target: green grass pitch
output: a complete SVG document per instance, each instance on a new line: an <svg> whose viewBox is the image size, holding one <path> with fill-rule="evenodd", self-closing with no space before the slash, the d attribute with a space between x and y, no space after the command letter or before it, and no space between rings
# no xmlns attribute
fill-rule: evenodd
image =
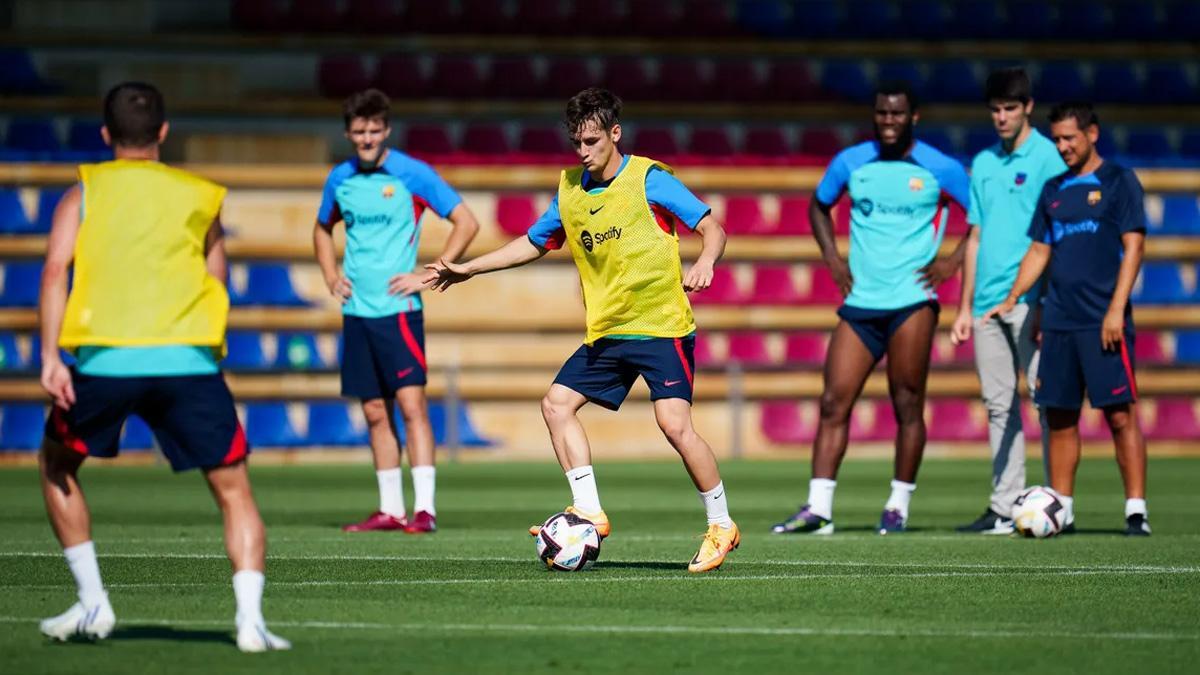
<svg viewBox="0 0 1200 675"><path fill-rule="evenodd" d="M173 475L164 467L106 467L94 461L81 474L93 509L97 550L119 623L113 638L97 644L50 644L37 633L36 619L64 610L74 599L73 582L48 528L33 469L0 469L0 670L7 673L252 672L306 673L771 672L862 673L1193 672L1200 659L1200 459L1157 459L1150 466L1151 539L1122 538L1123 498L1114 461L1085 460L1077 493L1078 535L1045 541L957 535L952 527L975 517L985 504L988 465L981 461L928 461L914 497L909 533L881 538L872 531L888 490L889 462L849 461L843 469L835 507L839 533L829 538L775 537L766 530L804 497L808 468L799 462L726 462L723 471L733 515L744 530L742 545L716 573L696 576L684 571L704 528L702 506L677 463L597 464L600 491L615 528L594 570L575 574L550 573L537 563L526 527L564 506L570 494L556 466L548 464L459 464L439 469L440 533L422 538L400 534L342 534L337 526L375 508L375 482L368 466L253 467L252 473L270 538L265 612L270 626L296 644L292 652L242 656L231 642L233 601L218 515L198 474ZM1031 480L1041 476L1040 465L1030 463Z"/></svg>

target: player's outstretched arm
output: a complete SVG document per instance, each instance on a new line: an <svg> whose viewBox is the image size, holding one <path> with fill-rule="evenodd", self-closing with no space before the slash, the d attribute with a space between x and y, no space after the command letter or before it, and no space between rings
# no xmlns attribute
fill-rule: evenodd
<svg viewBox="0 0 1200 675"><path fill-rule="evenodd" d="M725 231L721 224L709 214L703 217L694 229L702 238L702 249L698 258L684 277L683 285L686 292L696 292L705 290L711 285L714 273L715 264L721 259L724 253L727 239Z"/></svg>
<svg viewBox="0 0 1200 675"><path fill-rule="evenodd" d="M464 263L456 263L442 259L425 266L427 272L424 279L424 284L432 284L432 289L444 292L450 285L463 282L476 275L517 267L541 258L549 251L537 246L527 237L520 237L511 241L501 248Z"/></svg>
<svg viewBox="0 0 1200 675"><path fill-rule="evenodd" d="M1015 282L1008 296L1004 302L992 308L981 319L985 321L1010 311L1015 307L1020 296L1029 291L1042 275L1050 261L1051 253L1051 245L1040 242L1033 242L1022 259Z"/></svg>
<svg viewBox="0 0 1200 675"><path fill-rule="evenodd" d="M980 235L979 227L972 226L965 238L966 244L965 256L963 260L963 278L958 313L951 329L951 342L956 345L966 342L971 336L973 320L973 298L976 281L976 269Z"/></svg>
<svg viewBox="0 0 1200 675"><path fill-rule="evenodd" d="M345 304L351 296L352 286L350 282L340 271L333 239L332 232L335 223L323 224L319 220L314 224L313 239L315 256L329 291L340 303Z"/></svg>
<svg viewBox="0 0 1200 675"><path fill-rule="evenodd" d="M78 186L73 186L64 194L54 211L46 258L41 281L39 303L39 319L41 336L42 364L41 384L59 408L68 409L76 402L70 372L61 359L58 346L68 295L68 276L73 257L80 224L81 191Z"/></svg>
<svg viewBox="0 0 1200 675"><path fill-rule="evenodd" d="M1102 343L1105 349L1114 350L1119 348L1124 338L1124 320L1125 312L1144 254L1145 234L1139 231L1122 233L1123 255L1114 293L1102 324Z"/></svg>
<svg viewBox="0 0 1200 675"><path fill-rule="evenodd" d="M446 216L452 226L451 232L440 255L438 260L459 261L480 229L478 222L473 213L466 204L461 202ZM389 281L389 292L395 295L408 295L417 293L424 289L427 284L425 271L417 271L412 273L395 275Z"/></svg>
<svg viewBox="0 0 1200 675"><path fill-rule="evenodd" d="M824 262L829 268L836 283L844 298L850 294L853 284L853 278L846 260L842 258L838 250L831 213L832 205L823 204L819 199L813 198L810 203L808 214L812 231L820 249Z"/></svg>

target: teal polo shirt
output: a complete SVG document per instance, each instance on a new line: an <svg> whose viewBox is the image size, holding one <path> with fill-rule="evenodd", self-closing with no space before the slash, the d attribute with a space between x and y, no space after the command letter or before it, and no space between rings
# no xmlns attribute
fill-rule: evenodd
<svg viewBox="0 0 1200 675"><path fill-rule="evenodd" d="M1052 141L1034 129L1025 141L1011 153L1007 153L1000 142L976 154L971 166L969 224L980 228L980 240L976 264L976 279L973 300L973 315L977 318L1005 300L1017 276L1020 263L1031 242L1027 232L1044 183L1068 170ZM1036 287L1019 300L1025 303L1027 296L1039 294L1040 288Z"/></svg>

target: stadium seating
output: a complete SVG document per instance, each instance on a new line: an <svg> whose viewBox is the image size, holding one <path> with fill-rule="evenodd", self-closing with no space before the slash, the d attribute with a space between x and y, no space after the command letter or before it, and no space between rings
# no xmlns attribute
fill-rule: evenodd
<svg viewBox="0 0 1200 675"><path fill-rule="evenodd" d="M1152 263L1144 263L1140 281L1135 287L1133 298L1134 302L1149 304L1176 304L1190 301L1192 293L1185 289L1179 267L1173 263Z"/></svg>
<svg viewBox="0 0 1200 675"><path fill-rule="evenodd" d="M811 443L815 436L817 423L815 415L805 415L801 405L791 401L766 401L761 404L761 418L760 423L763 434L771 443L786 444Z"/></svg>
<svg viewBox="0 0 1200 675"><path fill-rule="evenodd" d="M257 332L232 330L228 332L226 337L227 355L221 364L224 368L232 370L252 370L265 369L270 365L264 352L261 335Z"/></svg>
<svg viewBox="0 0 1200 675"><path fill-rule="evenodd" d="M147 423L140 417L136 415L130 415L126 420L119 443L122 451L148 450L154 447L154 437Z"/></svg>
<svg viewBox="0 0 1200 675"><path fill-rule="evenodd" d="M277 337L277 351L273 367L282 370L310 370L319 369L324 366L317 346L316 337L313 333L303 332L280 332Z"/></svg>
<svg viewBox="0 0 1200 675"><path fill-rule="evenodd" d="M248 267L246 292L238 294L231 285L231 303L238 306L253 305L286 306L298 307L308 306L308 302L299 296L292 285L289 268L286 264L258 263Z"/></svg>
<svg viewBox="0 0 1200 675"><path fill-rule="evenodd" d="M933 400L929 405L930 411L929 423L927 427L928 438L933 441L970 441L986 437L986 426L976 421L972 414L972 402L957 399Z"/></svg>
<svg viewBox="0 0 1200 675"><path fill-rule="evenodd" d="M0 406L0 450L36 450L40 447L44 432L46 406L41 404L8 403Z"/></svg>
<svg viewBox="0 0 1200 675"><path fill-rule="evenodd" d="M740 288L731 268L725 264L715 268L712 282L709 288L703 293L692 296L691 301L695 304L701 305L708 304L724 304L733 305L740 304L746 301L746 296Z"/></svg>
<svg viewBox="0 0 1200 675"><path fill-rule="evenodd" d="M1179 362L1185 364L1200 364L1200 331L1178 331L1175 336L1175 359Z"/></svg>
<svg viewBox="0 0 1200 675"><path fill-rule="evenodd" d="M35 223L28 218L17 191L6 189L0 189L0 233L9 234L24 234L36 231Z"/></svg>
<svg viewBox="0 0 1200 675"><path fill-rule="evenodd" d="M467 405L463 403L457 406L456 420L458 439L458 445L464 447L481 448L493 446L495 442L481 435L470 419ZM428 405L430 423L434 433L434 440L436 445L445 445L450 442L449 433L449 407L442 401L430 401ZM398 434L402 440L406 439L403 418L397 411L396 418Z"/></svg>
<svg viewBox="0 0 1200 675"><path fill-rule="evenodd" d="M37 304L42 268L42 262L10 262L4 263L3 278L3 288L0 292L0 307L32 307Z"/></svg>
<svg viewBox="0 0 1200 675"><path fill-rule="evenodd" d="M775 233L784 236L798 236L811 235L811 228L808 213L810 202L810 197L806 195L781 195L779 202L780 207L778 224Z"/></svg>
<svg viewBox="0 0 1200 675"><path fill-rule="evenodd" d="M347 9L345 19L347 29L356 33L397 33L403 29L403 18L398 5L390 0L348 0Z"/></svg>
<svg viewBox="0 0 1200 675"><path fill-rule="evenodd" d="M732 235L747 234L760 234L766 232L770 229L762 213L759 196L755 195L731 195L726 198L726 206L724 218L724 225L728 233Z"/></svg>
<svg viewBox="0 0 1200 675"><path fill-rule="evenodd" d="M728 334L728 362L736 363L744 367L770 367L774 362L769 353L766 344L765 337L762 333L750 331L736 331Z"/></svg>
<svg viewBox="0 0 1200 675"><path fill-rule="evenodd" d="M1091 91L1084 81L1077 63L1072 61L1056 61L1043 64L1040 77L1034 78L1034 90L1036 98L1043 101L1085 100L1091 98Z"/></svg>
<svg viewBox="0 0 1200 675"><path fill-rule="evenodd" d="M322 59L318 66L317 81L318 89L323 96L334 98L344 98L355 92L371 86L371 78L368 73L361 57L355 54L346 54L329 56Z"/></svg>
<svg viewBox="0 0 1200 675"><path fill-rule="evenodd" d="M48 233L52 226L54 210L66 191L65 189L43 188L39 192L36 220L34 220L32 233Z"/></svg>
<svg viewBox="0 0 1200 675"><path fill-rule="evenodd" d="M328 446L357 446L366 445L368 438L365 423L360 428L351 419L350 404L339 402L316 402L309 405L308 412L309 425L307 443L311 445Z"/></svg>
<svg viewBox="0 0 1200 675"><path fill-rule="evenodd" d="M761 304L765 305L774 304L783 305L800 304L806 300L797 290L792 278L791 270L788 266L763 264L755 267L750 301L754 304Z"/></svg>
<svg viewBox="0 0 1200 675"><path fill-rule="evenodd" d="M23 360L18 347L15 334L6 331L0 333L0 370L8 371L19 370L23 367Z"/></svg>
<svg viewBox="0 0 1200 675"><path fill-rule="evenodd" d="M247 403L245 414L245 431L249 444L253 447L294 447L306 445L306 439L296 432L289 419L286 404L278 402Z"/></svg>
<svg viewBox="0 0 1200 675"><path fill-rule="evenodd" d="M849 439L854 442L885 442L894 440L898 428L890 401L881 399L873 401L862 400L857 404L852 412L849 428Z"/></svg>
<svg viewBox="0 0 1200 675"><path fill-rule="evenodd" d="M824 64L821 82L822 88L842 100L853 102L867 102L875 89L868 78L861 63L856 61L829 61Z"/></svg>
<svg viewBox="0 0 1200 675"><path fill-rule="evenodd" d="M825 334L807 332L805 333L793 333L785 336L784 364L790 366L817 366L823 364L826 356L828 339Z"/></svg>
<svg viewBox="0 0 1200 675"><path fill-rule="evenodd" d="M429 93L429 80L425 75L418 57L410 54L398 53L400 54L386 54L380 57L373 79L373 85L391 97L403 99L412 99L424 96ZM445 152L449 152L450 148L446 146Z"/></svg>
<svg viewBox="0 0 1200 675"><path fill-rule="evenodd" d="M524 194L500 194L497 199L497 209L496 216L497 222L502 231L508 235L517 236L526 234L539 215L535 205L535 199L532 195Z"/></svg>
<svg viewBox="0 0 1200 675"><path fill-rule="evenodd" d="M1157 400L1155 408L1155 421L1148 434L1160 438L1185 439L1193 439L1200 438L1200 423L1197 419L1195 401L1190 398L1163 398Z"/></svg>

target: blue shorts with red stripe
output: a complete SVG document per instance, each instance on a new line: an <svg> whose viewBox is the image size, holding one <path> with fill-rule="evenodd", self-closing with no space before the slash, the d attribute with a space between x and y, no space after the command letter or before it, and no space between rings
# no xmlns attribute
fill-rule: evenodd
<svg viewBox="0 0 1200 675"><path fill-rule="evenodd" d="M681 338L620 339L601 338L592 345L583 345L566 361L554 381L585 396L591 401L611 410L618 410L639 376L644 378L650 390L652 400L680 398L692 402L693 391L694 355L695 337L690 336Z"/></svg>
<svg viewBox="0 0 1200 675"><path fill-rule="evenodd" d="M427 383L424 344L423 312L418 310L383 317L369 318L345 315L343 325L343 340L341 360L341 383L343 396L368 400L382 398L392 398L399 389L408 386L423 386Z"/></svg>
<svg viewBox="0 0 1200 675"><path fill-rule="evenodd" d="M85 375L73 370L72 381L77 401L67 412L55 406L48 418L45 431L47 437L81 454L98 457L115 457L119 451L119 440L126 418L135 413L148 424L174 472L195 468L208 469L233 464L244 459L249 452L244 432L239 422L231 394L221 374L177 376L102 377Z"/></svg>
<svg viewBox="0 0 1200 675"><path fill-rule="evenodd" d="M1063 331L1043 330L1035 399L1039 406L1066 409L1078 409L1082 407L1083 395L1085 390L1093 408L1133 403L1137 397L1133 355L1135 333L1128 329L1120 346L1114 350L1104 350L1099 327L1083 330Z"/></svg>

